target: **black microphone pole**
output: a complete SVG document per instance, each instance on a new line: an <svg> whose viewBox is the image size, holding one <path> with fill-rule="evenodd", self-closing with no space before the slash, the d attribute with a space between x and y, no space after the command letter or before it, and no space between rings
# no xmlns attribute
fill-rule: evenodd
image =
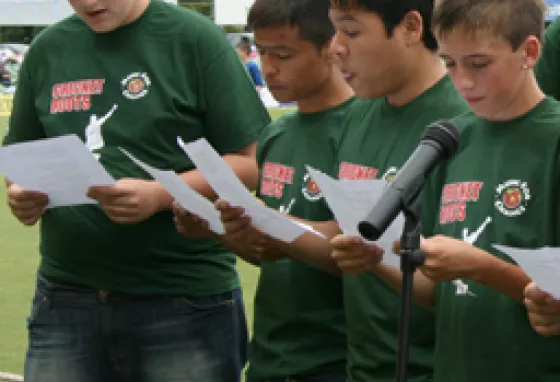
<svg viewBox="0 0 560 382"><path fill-rule="evenodd" d="M421 217L420 213L421 209L420 195L411 204L402 208L405 219L404 229L400 241L400 256L402 276L402 285L398 333L396 382L407 382L407 373L410 347L409 343L410 337L410 327L412 303L414 274L418 266L421 266L424 262L424 254L420 251L421 229Z"/></svg>
<svg viewBox="0 0 560 382"><path fill-rule="evenodd" d="M421 226L421 205L420 201L423 187L426 180L432 171L443 161L455 154L459 145L460 134L453 124L447 121L438 121L428 126L421 140L419 147L415 150L377 201L374 207L358 225L359 232L364 238L374 241L378 240L401 210L405 217L405 223L400 242L402 285L398 338L398 352L396 378L396 382L407 382L407 373L409 354L410 324L412 303L414 274L417 268L423 264L425 256L420 252Z"/></svg>

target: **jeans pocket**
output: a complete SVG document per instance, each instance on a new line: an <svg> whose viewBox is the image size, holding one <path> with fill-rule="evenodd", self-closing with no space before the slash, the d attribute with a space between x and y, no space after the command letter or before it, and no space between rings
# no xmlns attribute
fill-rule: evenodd
<svg viewBox="0 0 560 382"><path fill-rule="evenodd" d="M36 322L38 317L43 310L47 308L49 300L49 296L48 291L46 284L43 280L39 279L37 281L36 290L32 301L30 313L26 320L27 326L28 328Z"/></svg>
<svg viewBox="0 0 560 382"><path fill-rule="evenodd" d="M173 304L176 309L185 313L190 313L219 310L228 308L231 309L235 307L238 302L237 299L238 290L215 295L200 297L188 296L172 297Z"/></svg>

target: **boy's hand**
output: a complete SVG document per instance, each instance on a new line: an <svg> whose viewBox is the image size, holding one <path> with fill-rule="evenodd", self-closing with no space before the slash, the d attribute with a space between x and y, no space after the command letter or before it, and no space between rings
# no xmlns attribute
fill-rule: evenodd
<svg viewBox="0 0 560 382"><path fill-rule="evenodd" d="M261 261L269 261L276 260L284 256L279 256L277 251L266 249L269 242L269 237L252 226L250 217L246 215L243 208L231 206L226 200L218 199L215 203L215 207L220 213L220 219L224 225L225 233L221 239L229 247L234 249L236 248L257 255Z"/></svg>
<svg viewBox="0 0 560 382"><path fill-rule="evenodd" d="M359 237L351 237L342 235L338 235L331 240L332 252L331 256L336 262L338 266L342 271L351 275L357 275L369 272L375 268L381 261L383 257L383 250L375 245L365 243L363 239Z"/></svg>
<svg viewBox="0 0 560 382"><path fill-rule="evenodd" d="M543 291L534 283L530 283L525 289L524 294L525 298L524 302L527 308L530 322L536 332L544 336L549 336L560 335L560 301L555 300L547 293Z"/></svg>
<svg viewBox="0 0 560 382"><path fill-rule="evenodd" d="M135 223L144 221L158 212L171 207L172 201L171 197L157 182L135 179L121 179L111 186L95 186L90 188L88 192L88 197L97 200L110 219L118 223Z"/></svg>
<svg viewBox="0 0 560 382"><path fill-rule="evenodd" d="M211 237L213 233L210 231L208 222L198 216L191 213L182 207L175 201L172 208L174 218L173 218L177 231L184 236L193 239L202 239Z"/></svg>
<svg viewBox="0 0 560 382"><path fill-rule="evenodd" d="M426 255L424 265L419 268L426 276L436 282L450 281L458 279L471 279L471 275L474 270L473 265L475 263L473 256L483 256L484 252L479 251L477 248L461 240L439 235L431 238L426 239L421 243L420 248Z"/></svg>
<svg viewBox="0 0 560 382"><path fill-rule="evenodd" d="M12 183L8 185L7 194L7 201L10 208L15 217L26 226L32 226L37 222L46 210L49 201L47 195L43 193L35 191L26 191L16 184Z"/></svg>
<svg viewBox="0 0 560 382"><path fill-rule="evenodd" d="M220 213L220 219L224 225L225 235L232 238L238 236L242 239L251 226L251 218L245 214L244 208L231 206L227 201L221 199L215 200L215 207Z"/></svg>

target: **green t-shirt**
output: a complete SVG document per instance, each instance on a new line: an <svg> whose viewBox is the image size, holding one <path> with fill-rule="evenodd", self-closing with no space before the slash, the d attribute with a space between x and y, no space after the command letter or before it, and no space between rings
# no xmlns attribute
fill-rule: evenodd
<svg viewBox="0 0 560 382"><path fill-rule="evenodd" d="M560 17L550 24L546 31L541 56L535 68L535 74L540 87L546 94L560 100Z"/></svg>
<svg viewBox="0 0 560 382"><path fill-rule="evenodd" d="M254 306L254 330L248 374L249 380L261 380L313 373L317 371L338 371L343 374L346 366L346 334L342 293L342 279L298 261L287 259L261 263L261 271ZM296 112L285 115L271 124L259 141L260 182L257 195L270 207L300 218L315 221L327 221L333 218L316 184L310 178L304 165L308 165L334 177L338 150L346 130L342 124L344 117L354 103L354 98L334 108L322 112L307 114Z"/></svg>
<svg viewBox="0 0 560 382"><path fill-rule="evenodd" d="M117 148L122 147L152 166L183 172L193 170L193 165L175 141L178 135L187 143L203 136L222 154L236 152L255 141L263 128L269 123L269 118L231 44L217 27L200 15L160 1L152 1L145 13L133 23L107 34L96 34L77 16L70 17L44 31L33 43L24 62L5 144L71 134L79 136L112 176L149 179L148 175L124 156ZM176 232L170 212L160 213L138 224L123 225L112 222L97 204L53 209L44 214L41 224L41 271L46 277L96 288L125 292L204 295L226 291L240 285L235 270L235 256L211 240L187 240Z"/></svg>
<svg viewBox="0 0 560 382"><path fill-rule="evenodd" d="M558 150L560 146L560 104L549 97L527 114L509 122L491 123L470 113L455 118L455 124L462 127L462 149L448 164L435 233L464 240L508 262L513 260L493 249L492 243L523 248L556 247L560 246L560 159ZM560 381L560 337L546 338L538 335L529 325L526 309L523 304L482 285L468 280L457 281L438 284L436 299L437 331L434 380L438 382L545 382Z"/></svg>
<svg viewBox="0 0 560 382"><path fill-rule="evenodd" d="M405 106L396 108L391 106L383 99L363 102L363 110L352 114L348 121L351 126L340 151L339 179L391 179L419 144L426 127L437 120L451 118L469 109L456 91L450 79L446 76L431 88ZM395 382L400 295L384 282L370 273L358 276L344 275L344 297L348 328L349 355L348 364L348 377L351 382ZM432 373L435 324L433 314L414 305L412 312L410 348L409 381L431 381ZM424 221L433 225L431 217L437 206L427 198L422 205Z"/></svg>

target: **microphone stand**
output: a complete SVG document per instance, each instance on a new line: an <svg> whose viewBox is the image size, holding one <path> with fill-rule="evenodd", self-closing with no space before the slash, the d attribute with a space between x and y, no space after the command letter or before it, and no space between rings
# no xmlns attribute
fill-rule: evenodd
<svg viewBox="0 0 560 382"><path fill-rule="evenodd" d="M421 226L420 210L421 210L420 196L418 196L408 205L403 205L402 209L405 219L404 229L400 241L401 270L403 276L399 322L398 331L398 346L396 382L407 382L407 373L409 357L410 323L412 303L413 287L413 279L416 269L424 263L425 256L420 250Z"/></svg>

